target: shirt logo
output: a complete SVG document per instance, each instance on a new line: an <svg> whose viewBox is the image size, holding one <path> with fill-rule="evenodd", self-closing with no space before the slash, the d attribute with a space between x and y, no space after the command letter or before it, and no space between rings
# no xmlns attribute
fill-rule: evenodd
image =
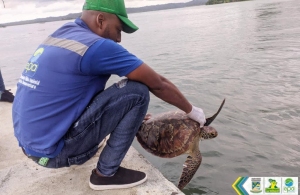
<svg viewBox="0 0 300 195"><path fill-rule="evenodd" d="M27 76L32 77L34 76L37 70L39 65L38 61L39 57L43 54L44 50L44 48L40 48L36 50L36 51L31 58L28 63L27 63L24 71L23 74Z"/></svg>

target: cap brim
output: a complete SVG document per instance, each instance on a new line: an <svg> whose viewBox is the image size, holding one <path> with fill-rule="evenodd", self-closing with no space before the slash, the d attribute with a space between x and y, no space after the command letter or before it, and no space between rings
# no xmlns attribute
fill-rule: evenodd
<svg viewBox="0 0 300 195"><path fill-rule="evenodd" d="M126 17L119 15L117 15L120 20L122 21L123 25L123 31L126 33L132 33L139 29L139 28L135 25Z"/></svg>

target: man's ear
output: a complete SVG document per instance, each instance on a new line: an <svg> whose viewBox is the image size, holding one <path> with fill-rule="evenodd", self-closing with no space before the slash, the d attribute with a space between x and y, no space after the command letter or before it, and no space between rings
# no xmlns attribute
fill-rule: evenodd
<svg viewBox="0 0 300 195"><path fill-rule="evenodd" d="M97 15L96 22L98 27L99 26L101 30L103 27L103 23L105 19L105 18L104 14L100 13Z"/></svg>

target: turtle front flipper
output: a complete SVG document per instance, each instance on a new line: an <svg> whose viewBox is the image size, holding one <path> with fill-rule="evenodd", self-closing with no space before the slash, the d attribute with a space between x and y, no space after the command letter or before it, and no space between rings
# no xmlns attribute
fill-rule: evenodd
<svg viewBox="0 0 300 195"><path fill-rule="evenodd" d="M191 156L189 155L186 160L183 166L184 166L182 174L180 178L179 185L178 183L178 188L181 190L188 184L198 169L202 161L202 156L199 150L197 151L196 151L194 155Z"/></svg>
<svg viewBox="0 0 300 195"><path fill-rule="evenodd" d="M218 113L215 113L212 117L206 118L206 124L205 122L204 126L209 126L217 116L220 112L225 102L225 98L222 103L217 112Z"/></svg>

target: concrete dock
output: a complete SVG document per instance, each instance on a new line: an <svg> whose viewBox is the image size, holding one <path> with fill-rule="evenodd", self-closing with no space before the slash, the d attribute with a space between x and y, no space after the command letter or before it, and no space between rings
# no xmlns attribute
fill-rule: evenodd
<svg viewBox="0 0 300 195"><path fill-rule="evenodd" d="M52 195L68 194L77 195L92 195L96 194L111 195L179 195L183 194L174 184L169 181L139 153L132 147L131 147L121 165L125 167L143 171L147 173L148 179L144 184L133 188L117 190L97 191L90 189L88 184L90 175L93 168L95 168L102 146L95 156L83 165L57 169L48 169L38 165L24 155L19 147L13 131L11 112L12 107L11 103L0 102L0 130L1 134L0 139L0 195L39 195L43 194Z"/></svg>

